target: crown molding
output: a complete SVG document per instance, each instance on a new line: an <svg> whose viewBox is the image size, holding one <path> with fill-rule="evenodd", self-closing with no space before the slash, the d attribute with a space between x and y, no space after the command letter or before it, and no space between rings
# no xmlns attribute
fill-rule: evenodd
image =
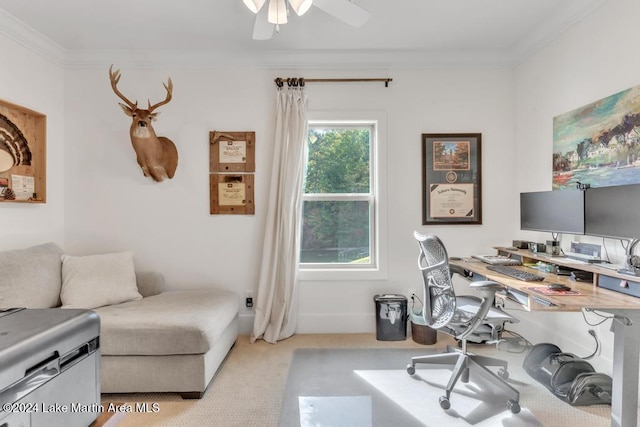
<svg viewBox="0 0 640 427"><path fill-rule="evenodd" d="M1 34L59 66L64 66L66 53L64 48L30 27L22 21L9 14L0 8L0 34Z"/></svg>
<svg viewBox="0 0 640 427"><path fill-rule="evenodd" d="M550 19L545 21L539 26L526 38L515 46L511 51L509 55L512 59L513 65L515 66L520 64L532 56L541 49L557 39L573 26L581 21L605 3L608 0L580 0L576 1L566 2L564 9L555 15Z"/></svg>
<svg viewBox="0 0 640 427"><path fill-rule="evenodd" d="M511 67L511 60L500 51L399 51L395 50L363 51L334 50L328 51L258 51L248 52L226 51L153 51L131 50L119 51L105 50L101 51L93 50L84 52L75 51L69 53L65 64L67 68L103 68L117 62L119 67L134 68L219 68L233 66L273 69L292 68L396 68L429 67Z"/></svg>

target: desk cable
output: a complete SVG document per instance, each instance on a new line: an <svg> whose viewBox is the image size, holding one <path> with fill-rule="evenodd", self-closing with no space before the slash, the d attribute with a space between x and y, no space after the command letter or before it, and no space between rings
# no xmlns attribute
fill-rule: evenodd
<svg viewBox="0 0 640 427"><path fill-rule="evenodd" d="M531 342L516 332L504 329L501 334L501 338L495 341L496 347L499 351L510 353L522 353L530 349L532 346ZM510 337L505 337L504 335L505 333L511 335ZM494 342L488 342L488 344L492 344Z"/></svg>
<svg viewBox="0 0 640 427"><path fill-rule="evenodd" d="M596 347L594 351L591 355L581 358L584 360L589 360L599 353L600 347L600 342L597 337L594 330L591 328L588 332L594 339L596 343Z"/></svg>
<svg viewBox="0 0 640 427"><path fill-rule="evenodd" d="M581 312L586 323L590 326L599 326L607 320L611 319L613 320L617 320L621 322L626 326L630 326L634 323L630 318L626 316L614 315L605 315L600 312L596 309L588 308L582 308ZM588 321L585 315L585 312L590 312L602 318L600 321L593 324Z"/></svg>

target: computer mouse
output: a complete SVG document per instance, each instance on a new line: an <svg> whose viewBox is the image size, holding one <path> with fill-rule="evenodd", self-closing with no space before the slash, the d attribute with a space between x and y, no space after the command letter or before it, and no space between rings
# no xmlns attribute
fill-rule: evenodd
<svg viewBox="0 0 640 427"><path fill-rule="evenodd" d="M572 289L568 286L560 283L552 283L547 286L547 287L549 290L560 291L569 291Z"/></svg>

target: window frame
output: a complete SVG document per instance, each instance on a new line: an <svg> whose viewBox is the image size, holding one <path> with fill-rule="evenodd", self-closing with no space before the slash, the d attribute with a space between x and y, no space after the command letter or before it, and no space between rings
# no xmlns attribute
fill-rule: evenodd
<svg viewBox="0 0 640 427"><path fill-rule="evenodd" d="M299 263L299 280L386 280L387 272L386 232L387 228L386 201L386 187L380 184L386 182L386 115L381 112L346 112L308 112L307 126L372 126L372 132L370 146L370 184L369 193L340 193L304 194L304 187L302 197L303 201L332 201L339 200L368 201L370 206L369 214L370 264L333 263L329 264L315 263Z"/></svg>

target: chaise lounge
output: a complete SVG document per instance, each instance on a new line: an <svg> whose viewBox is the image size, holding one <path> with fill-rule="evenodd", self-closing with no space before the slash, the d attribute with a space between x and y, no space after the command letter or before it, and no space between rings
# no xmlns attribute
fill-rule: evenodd
<svg viewBox="0 0 640 427"><path fill-rule="evenodd" d="M159 392L178 392L185 398L201 398L237 338L239 329L239 299L234 292L218 289L174 291L166 291L163 275L156 272L135 272L133 262L133 254L128 252L80 257L66 255L54 242L25 249L0 252L0 307L50 308L54 307L91 309L100 316L101 393Z"/></svg>

